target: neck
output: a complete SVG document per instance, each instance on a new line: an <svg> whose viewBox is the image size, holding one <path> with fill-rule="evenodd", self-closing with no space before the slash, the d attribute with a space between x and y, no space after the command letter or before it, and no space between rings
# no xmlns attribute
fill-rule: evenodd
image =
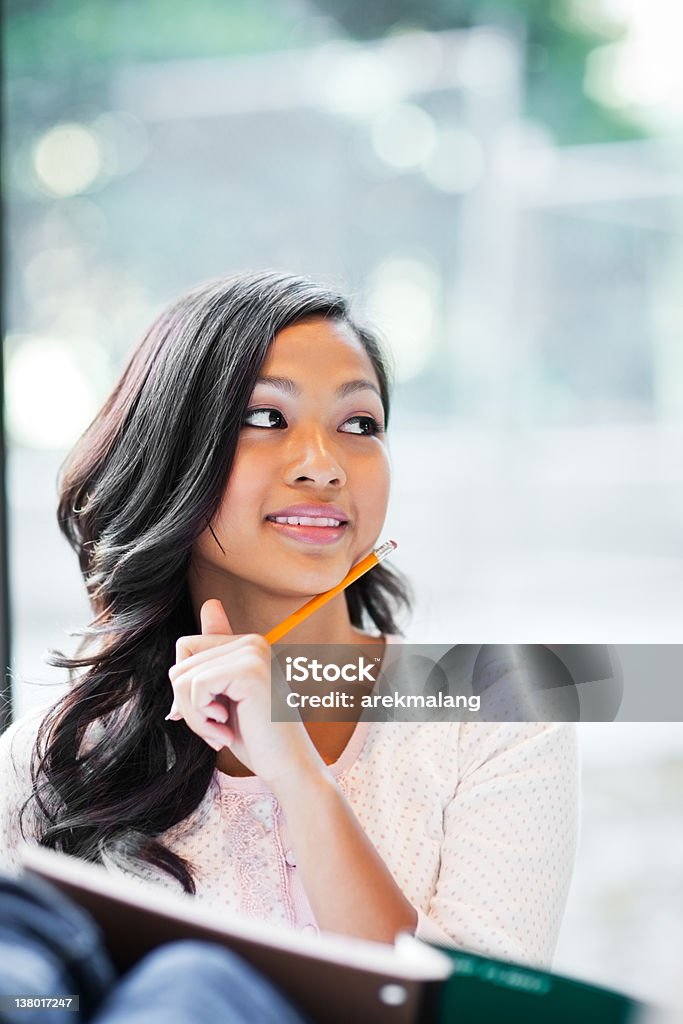
<svg viewBox="0 0 683 1024"><path fill-rule="evenodd" d="M256 587L216 570L191 566L188 582L195 619L199 623L201 605L210 598L217 598L222 602L234 634L257 633L264 635L315 595L288 596L268 593ZM351 624L345 596L342 592L293 629L283 639L282 643L339 644L366 642L369 638Z"/></svg>

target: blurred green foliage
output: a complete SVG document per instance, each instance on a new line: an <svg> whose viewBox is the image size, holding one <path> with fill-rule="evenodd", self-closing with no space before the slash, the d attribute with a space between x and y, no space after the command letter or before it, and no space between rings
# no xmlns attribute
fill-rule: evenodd
<svg viewBox="0 0 683 1024"><path fill-rule="evenodd" d="M309 36L305 19L294 18L291 5L272 0L132 0L5 0L6 24L5 47L6 73L10 78L22 75L55 76L71 71L75 64L100 64L220 56L272 50L307 43Z"/></svg>
<svg viewBox="0 0 683 1024"><path fill-rule="evenodd" d="M236 0L5 0L5 73L9 80L26 77L75 85L81 80L106 75L108 68L128 62L235 55L311 45L326 37L342 36L367 40L410 29L437 31L490 23L504 24L520 34L526 49L526 115L548 125L559 142L589 142L642 136L642 128L615 111L599 105L583 92L586 58L595 47L618 38L619 29L596 28L595 17L587 22L579 0L499 0L499 4L470 0Z"/></svg>
<svg viewBox="0 0 683 1024"><path fill-rule="evenodd" d="M401 30L416 29L431 31L466 28L487 23L507 26L523 38L526 51L526 114L550 127L559 142L588 142L640 137L643 129L624 116L595 102L584 92L583 85L587 57L595 47L618 40L622 33L621 27L607 29L604 22L597 28L600 18L586 19L586 5L576 0L501 0L497 3L478 0L324 0L315 0L316 7L333 16L350 35L363 39L370 39ZM594 9L600 9L599 0L589 0Z"/></svg>

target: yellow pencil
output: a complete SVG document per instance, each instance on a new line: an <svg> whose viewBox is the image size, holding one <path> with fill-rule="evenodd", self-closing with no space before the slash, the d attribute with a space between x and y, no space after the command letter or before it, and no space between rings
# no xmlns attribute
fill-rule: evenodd
<svg viewBox="0 0 683 1024"><path fill-rule="evenodd" d="M265 638L272 645L278 641L291 630L306 619L323 605L343 591L352 583L368 571L373 568L397 548L396 541L388 540L380 545L353 567L339 584L327 591L314 597L276 626L266 634Z"/></svg>

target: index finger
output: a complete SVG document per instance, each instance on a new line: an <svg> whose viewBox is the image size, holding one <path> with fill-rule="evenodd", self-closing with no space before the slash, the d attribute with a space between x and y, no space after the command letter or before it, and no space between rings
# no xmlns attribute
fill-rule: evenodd
<svg viewBox="0 0 683 1024"><path fill-rule="evenodd" d="M176 649L184 641L190 642L193 649L182 658L178 658L173 666L169 670L169 676L173 682L180 675L191 668L192 670L214 660L216 651L222 648L229 649L233 652L238 649L250 646L258 645L265 646L265 650L269 652L270 648L264 638L257 634L236 635L219 637L213 636L213 642L205 643L207 636L195 637L181 637L176 644ZM199 645L196 641L202 641ZM189 666L191 660L193 665Z"/></svg>
<svg viewBox="0 0 683 1024"><path fill-rule="evenodd" d="M233 635L203 634L180 637L176 642L175 648L176 654L176 664L193 655L224 644L228 640L233 639Z"/></svg>

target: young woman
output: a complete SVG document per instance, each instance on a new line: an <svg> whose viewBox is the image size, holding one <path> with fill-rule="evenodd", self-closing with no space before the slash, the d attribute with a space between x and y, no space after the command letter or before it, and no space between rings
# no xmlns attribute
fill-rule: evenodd
<svg viewBox="0 0 683 1024"><path fill-rule="evenodd" d="M311 596L331 588L377 543L385 516L390 476L385 433L389 409L388 373L377 340L353 320L343 298L305 280L272 272L225 278L194 291L167 310L144 337L109 399L66 462L61 487L59 524L77 552L95 617L78 658L56 661L74 672L71 690L42 720L16 723L0 742L0 847L9 866L16 865L22 840L38 842L260 918L312 931L319 929L390 942L399 930L504 958L546 965L552 955L569 882L576 835L576 757L573 727L558 724L271 722L270 649L263 635ZM377 645L378 654L397 639L396 612L408 603L404 585L383 563L289 634L287 642ZM434 518L425 481L425 519Z"/></svg>

